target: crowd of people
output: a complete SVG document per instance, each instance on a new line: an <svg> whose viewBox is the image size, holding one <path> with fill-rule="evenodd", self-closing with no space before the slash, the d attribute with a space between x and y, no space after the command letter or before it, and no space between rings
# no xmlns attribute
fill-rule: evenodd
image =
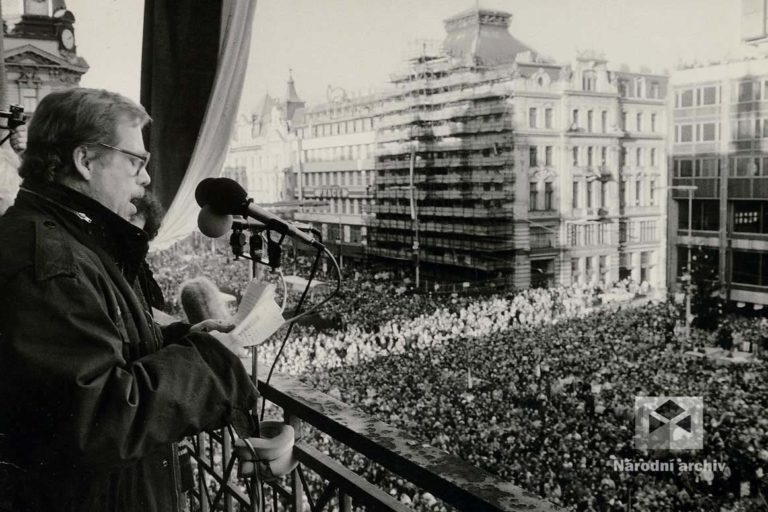
<svg viewBox="0 0 768 512"><path fill-rule="evenodd" d="M684 355L685 346L674 333L680 312L668 302L597 308L600 289L581 286L523 290L502 295L477 296L413 294L392 272L347 269L342 297L328 304L323 313L341 318L337 328L321 329L297 325L276 367L282 373L291 374L368 414L539 495L570 511L701 511L735 512L768 509L763 496L768 468L768 420L763 413L768 402L768 380L762 362L730 365ZM703 450L692 452L637 451L634 446L634 396L703 396L706 434ZM409 505L422 510L446 509L438 500L318 433L314 442ZM247 265L226 264L226 247L206 256L187 260L184 273L179 271L184 251L163 258L177 258L171 281L160 271L156 274L168 293L190 272L206 275L236 297L247 282ZM660 460L725 462L723 471L659 472L624 472L613 461L649 461ZM731 319L737 331L750 340L759 335L758 319ZM262 360L271 361L282 339L278 335L259 352Z"/></svg>

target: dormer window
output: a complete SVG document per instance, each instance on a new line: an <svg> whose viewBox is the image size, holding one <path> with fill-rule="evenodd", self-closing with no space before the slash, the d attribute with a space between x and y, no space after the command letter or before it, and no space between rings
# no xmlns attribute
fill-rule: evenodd
<svg viewBox="0 0 768 512"><path fill-rule="evenodd" d="M636 78L635 81L635 97L641 98L645 96L645 80L642 78Z"/></svg>
<svg viewBox="0 0 768 512"><path fill-rule="evenodd" d="M582 87L584 91L594 91L596 88L596 74L593 70L588 70L583 72L582 77Z"/></svg>

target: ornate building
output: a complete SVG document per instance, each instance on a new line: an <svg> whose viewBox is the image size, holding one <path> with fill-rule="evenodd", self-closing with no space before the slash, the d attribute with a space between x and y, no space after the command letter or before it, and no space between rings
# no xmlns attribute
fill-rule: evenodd
<svg viewBox="0 0 768 512"><path fill-rule="evenodd" d="M86 61L78 55L75 43L74 16L65 6L63 0L25 0L21 20L9 31L4 21L4 48L5 80L2 84L6 105L0 105L0 110L7 110L9 104L22 105L28 118L36 110L38 102L51 91L77 86L82 76L89 69ZM0 149L3 153L0 157L0 215L13 202L20 182L17 173L18 159L6 142ZM0 138L5 137L5 132L1 131Z"/></svg>
<svg viewBox="0 0 768 512"><path fill-rule="evenodd" d="M4 55L6 74L4 87L6 102L23 105L26 113L30 114L34 112L39 101L49 92L78 85L82 76L88 69L88 65L84 59L77 55L74 26L75 17L64 5L64 1L38 0L25 0L24 11L20 21L4 37Z"/></svg>

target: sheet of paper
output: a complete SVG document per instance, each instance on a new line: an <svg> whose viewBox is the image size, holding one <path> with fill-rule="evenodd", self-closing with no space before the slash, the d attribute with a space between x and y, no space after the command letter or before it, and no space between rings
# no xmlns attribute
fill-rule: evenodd
<svg viewBox="0 0 768 512"><path fill-rule="evenodd" d="M262 295L270 295L274 296L274 285L254 279L248 284L245 293L239 305L236 313L232 318L232 323L238 325L245 320L247 316L255 307Z"/></svg>
<svg viewBox="0 0 768 512"><path fill-rule="evenodd" d="M233 319L236 326L233 333L241 338L244 346L252 346L260 344L277 331L285 322L280 308L275 300L275 287L271 284L253 280L248 286L244 296Z"/></svg>

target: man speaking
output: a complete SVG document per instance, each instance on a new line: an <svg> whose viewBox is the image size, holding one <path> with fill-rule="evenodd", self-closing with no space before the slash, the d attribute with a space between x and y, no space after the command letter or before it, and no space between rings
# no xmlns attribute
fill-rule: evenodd
<svg viewBox="0 0 768 512"><path fill-rule="evenodd" d="M203 332L217 325L178 326L163 332L155 324L136 277L147 250L147 235L127 220L137 211L131 200L141 196L150 180L146 167L150 157L143 146L142 129L150 120L144 108L117 94L101 90L77 88L49 94L40 103L29 128L27 146L19 172L23 180L15 205L0 219L0 461L1 489L12 494L0 498L13 511L170 511L180 509L178 456L175 443L183 437L230 423L244 424L257 393L235 352L240 349L234 336L213 337Z"/></svg>

